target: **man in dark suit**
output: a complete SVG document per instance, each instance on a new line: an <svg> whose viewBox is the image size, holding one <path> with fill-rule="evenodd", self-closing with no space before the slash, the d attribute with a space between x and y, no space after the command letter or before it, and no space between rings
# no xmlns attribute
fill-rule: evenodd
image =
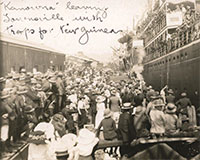
<svg viewBox="0 0 200 160"><path fill-rule="evenodd" d="M124 103L122 108L122 113L119 118L118 129L119 139L123 141L124 145L120 147L120 152L121 156L128 155L131 151L130 143L136 138L136 133L133 123L134 125L133 121L132 110L133 106L131 106L131 103Z"/></svg>

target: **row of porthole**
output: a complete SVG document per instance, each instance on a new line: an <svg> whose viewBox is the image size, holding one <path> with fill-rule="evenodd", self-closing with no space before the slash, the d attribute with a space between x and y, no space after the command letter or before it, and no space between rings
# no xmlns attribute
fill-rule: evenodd
<svg viewBox="0 0 200 160"><path fill-rule="evenodd" d="M150 65L149 68L150 68L154 67L159 66L172 61L172 60L175 61L175 60L180 58L180 56L182 60L185 56L186 59L188 55L186 51L185 54L180 53L182 54L175 56L174 55L172 59L170 58L167 59L156 63Z"/></svg>

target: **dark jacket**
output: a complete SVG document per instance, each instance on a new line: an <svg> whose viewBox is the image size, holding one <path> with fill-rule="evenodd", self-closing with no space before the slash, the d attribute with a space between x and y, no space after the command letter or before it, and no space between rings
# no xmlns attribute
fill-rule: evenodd
<svg viewBox="0 0 200 160"><path fill-rule="evenodd" d="M180 99L176 102L176 104L178 108L178 112L182 113L183 114L187 114L187 106L191 106L192 105L190 99L186 97L184 97Z"/></svg>
<svg viewBox="0 0 200 160"><path fill-rule="evenodd" d="M4 125L8 125L9 121L10 117L11 119L15 117L14 114L13 110L12 109L8 104L7 101L1 101L0 104L0 126ZM1 116L5 114L8 114L8 118L4 118Z"/></svg>
<svg viewBox="0 0 200 160"><path fill-rule="evenodd" d="M112 140L116 138L117 138L116 127L115 121L110 117L108 118L104 118L101 122L97 130L97 136L99 136L100 131L101 127L103 127L103 131L104 139L107 140Z"/></svg>
<svg viewBox="0 0 200 160"><path fill-rule="evenodd" d="M175 101L175 96L171 94L167 95L169 96L166 96L166 102L169 103L173 103L174 105Z"/></svg>
<svg viewBox="0 0 200 160"><path fill-rule="evenodd" d="M120 112L121 108L120 110L120 99L116 96L111 96L110 99L109 103L109 107L112 112Z"/></svg>
<svg viewBox="0 0 200 160"><path fill-rule="evenodd" d="M136 138L136 133L135 129L133 125L134 124L133 120L133 116L129 113L127 112L125 112L121 114L119 118L118 129L119 139L123 141L125 143L131 143L134 138Z"/></svg>
<svg viewBox="0 0 200 160"><path fill-rule="evenodd" d="M40 99L37 95L37 92L33 90L29 85L27 88L27 93L25 94L26 98L26 103L31 105L31 106L35 108L39 106Z"/></svg>

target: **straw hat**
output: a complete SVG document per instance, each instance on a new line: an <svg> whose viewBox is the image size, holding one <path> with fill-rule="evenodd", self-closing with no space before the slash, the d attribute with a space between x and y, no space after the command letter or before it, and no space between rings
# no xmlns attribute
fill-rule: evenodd
<svg viewBox="0 0 200 160"><path fill-rule="evenodd" d="M63 73L62 72L58 72L57 76L59 77L63 77Z"/></svg>
<svg viewBox="0 0 200 160"><path fill-rule="evenodd" d="M61 139L62 143L64 143L66 147L67 150L69 150L75 145L77 140L77 136L76 135L72 133L67 133L69 134L65 134Z"/></svg>
<svg viewBox="0 0 200 160"><path fill-rule="evenodd" d="M35 109L30 105L26 105L28 106L25 106L24 111L26 113L30 113L34 112Z"/></svg>
<svg viewBox="0 0 200 160"><path fill-rule="evenodd" d="M85 128L84 128L80 130L79 135L77 139L78 145L77 143L77 147L79 151L79 155L83 156L87 156L91 155L92 152L95 145L98 143L99 140L96 136L95 138L95 133L92 132Z"/></svg>
<svg viewBox="0 0 200 160"><path fill-rule="evenodd" d="M0 83L5 82L7 80L3 77L0 77Z"/></svg>
<svg viewBox="0 0 200 160"><path fill-rule="evenodd" d="M18 89L17 94L24 94L28 92L25 86L18 86Z"/></svg>
<svg viewBox="0 0 200 160"><path fill-rule="evenodd" d="M19 79L19 81L25 81L26 76L25 78L25 76L20 76Z"/></svg>
<svg viewBox="0 0 200 160"><path fill-rule="evenodd" d="M31 78L31 84L37 84L37 80L35 78Z"/></svg>
<svg viewBox="0 0 200 160"><path fill-rule="evenodd" d="M51 83L56 83L56 77L54 76L50 78L49 81Z"/></svg>
<svg viewBox="0 0 200 160"><path fill-rule="evenodd" d="M98 103L101 103L105 101L106 98L103 96L98 96L96 99L97 104Z"/></svg>
<svg viewBox="0 0 200 160"><path fill-rule="evenodd" d="M117 95L115 94L117 93L115 89L113 89L112 91L111 89L111 94L113 95Z"/></svg>
<svg viewBox="0 0 200 160"><path fill-rule="evenodd" d="M151 95L150 94L150 98L153 99L151 100L156 99L160 97L158 93L155 91L153 91Z"/></svg>
<svg viewBox="0 0 200 160"><path fill-rule="evenodd" d="M34 129L34 133L35 131L36 133L40 131L42 133L43 131L44 135L43 133L44 136L41 137L43 137L41 143L39 143L40 141L37 143L42 144L48 143L48 141L51 137L52 139L52 135L54 132L54 128L52 124L50 123L45 122L41 122L38 124L37 125ZM40 139L41 138L37 139L40 140Z"/></svg>
<svg viewBox="0 0 200 160"><path fill-rule="evenodd" d="M176 111L176 106L172 103L168 103L166 109L166 113L175 113Z"/></svg>
<svg viewBox="0 0 200 160"><path fill-rule="evenodd" d="M68 150L69 147L67 146L66 142L62 141L63 137L60 139L59 139L56 141L54 147L55 145L55 152L57 157L69 156L67 155L69 155Z"/></svg>
<svg viewBox="0 0 200 160"><path fill-rule="evenodd" d="M37 83L39 84L36 84L35 89L38 91L42 91L42 87L41 84Z"/></svg>
<svg viewBox="0 0 200 160"><path fill-rule="evenodd" d="M22 68L21 71L22 73L26 73L26 69L24 68Z"/></svg>
<svg viewBox="0 0 200 160"><path fill-rule="evenodd" d="M79 135L77 139L77 142L84 145L88 145L93 143L95 139L96 138L94 133L85 128L84 128L80 130Z"/></svg>
<svg viewBox="0 0 200 160"><path fill-rule="evenodd" d="M121 109L128 110L133 108L134 107L130 104L132 103L124 103Z"/></svg>
<svg viewBox="0 0 200 160"><path fill-rule="evenodd" d="M10 90L8 89L3 89L2 93L1 91L1 96L0 97L1 99L5 99L9 97L10 97Z"/></svg>
<svg viewBox="0 0 200 160"><path fill-rule="evenodd" d="M15 73L12 77L13 80L21 78L20 77L20 75L16 73L16 75Z"/></svg>
<svg viewBox="0 0 200 160"><path fill-rule="evenodd" d="M8 73L6 77L7 79L11 79L12 77L12 73Z"/></svg>
<svg viewBox="0 0 200 160"><path fill-rule="evenodd" d="M111 117L111 112L109 108L106 108L104 111L104 117L107 118Z"/></svg>
<svg viewBox="0 0 200 160"><path fill-rule="evenodd" d="M173 90L171 89L169 89L168 92L170 94L174 94Z"/></svg>

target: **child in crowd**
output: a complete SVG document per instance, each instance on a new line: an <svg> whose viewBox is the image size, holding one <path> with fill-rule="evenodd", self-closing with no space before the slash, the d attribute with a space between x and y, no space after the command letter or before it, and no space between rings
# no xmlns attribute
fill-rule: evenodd
<svg viewBox="0 0 200 160"><path fill-rule="evenodd" d="M117 139L116 125L114 120L111 117L111 113L110 108L109 110L108 108L104 110L104 118L100 123L97 129L97 137L99 137L100 131L103 126L103 135L105 140L111 141ZM114 148L114 154L113 152L113 148L112 146L109 154L109 155L113 155L111 156L115 157L117 156L116 151L117 151L117 147Z"/></svg>

